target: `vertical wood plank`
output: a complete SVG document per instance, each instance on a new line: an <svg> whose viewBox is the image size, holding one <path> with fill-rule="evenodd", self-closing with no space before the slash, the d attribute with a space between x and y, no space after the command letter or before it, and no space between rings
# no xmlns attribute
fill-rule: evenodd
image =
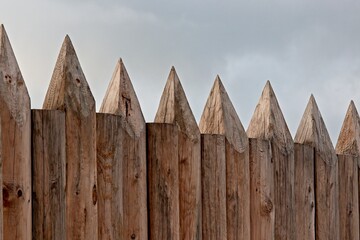
<svg viewBox="0 0 360 240"><path fill-rule="evenodd" d="M70 38L66 36L56 63L52 78L45 98L43 108L46 109L58 109L65 110L66 138L66 162L67 166L66 171L66 221L67 239L97 239L98 235L97 192L96 145L96 125L95 102L85 77L83 73Z"/></svg>
<svg viewBox="0 0 360 240"><path fill-rule="evenodd" d="M179 214L179 166L178 145L179 141L178 134L178 129L176 125L168 124L160 124L152 123L147 125L147 151L148 173L149 208L149 240L176 240L180 239L180 232L179 223L180 219Z"/></svg>
<svg viewBox="0 0 360 240"><path fill-rule="evenodd" d="M100 109L101 113L109 113L121 116L125 123L119 127L116 131L122 132L120 142L123 144L118 144L117 148L121 147L122 155L119 157L122 162L123 194L124 192L122 201L123 205L123 211L126 217L123 220L123 239L148 239L147 207L146 156L146 133L145 120L142 113L139 102L122 59L120 59L117 64L112 78Z"/></svg>
<svg viewBox="0 0 360 240"><path fill-rule="evenodd" d="M303 239L310 240L315 240L315 183L314 178L315 174L314 169L314 148L310 146L306 145L298 144L294 145L295 152L294 157L295 155L295 227L296 225L295 239L299 240Z"/></svg>
<svg viewBox="0 0 360 240"><path fill-rule="evenodd" d="M227 239L239 239L250 240L250 186L249 163L249 154L248 137L224 87L219 76L217 76L208 98L200 121L199 128L202 133L213 134L223 134L225 138L226 168L226 205L227 219Z"/></svg>
<svg viewBox="0 0 360 240"><path fill-rule="evenodd" d="M351 240L360 238L359 233L359 170L358 166L360 153L360 118L354 103L352 100L346 114L341 130L336 147L336 153L338 154L339 170L339 207L340 239L349 239Z"/></svg>
<svg viewBox="0 0 360 240"><path fill-rule="evenodd" d="M167 82L162 95L157 113L156 112L155 122L160 123L171 123L176 124L179 128L179 146L178 150L179 160L179 169L180 213L180 229L181 239L202 239L201 222L201 165L200 132L197 124L192 112L181 84L174 67L173 67L170 72Z"/></svg>
<svg viewBox="0 0 360 240"><path fill-rule="evenodd" d="M31 239L32 219L31 204L31 125L30 100L24 80L21 73L7 35L3 25L0 25L0 70L1 74L0 85L0 104L2 154L3 196L3 230L3 236L5 240L20 239Z"/></svg>
<svg viewBox="0 0 360 240"><path fill-rule="evenodd" d="M339 204L338 165L338 161L329 135L317 105L313 96L311 95L309 102L306 108L295 137L295 142L297 143L309 145L315 148L314 168L315 174L315 232L317 240L325 240L339 239Z"/></svg>
<svg viewBox="0 0 360 240"><path fill-rule="evenodd" d="M38 240L47 239L61 240L66 239L66 232L65 211L66 207L65 200L66 178L65 171L66 166L65 149L65 116L64 112L55 110L32 110L32 185L33 207L33 238Z"/></svg>
<svg viewBox="0 0 360 240"><path fill-rule="evenodd" d="M257 106L250 122L247 132L249 138L256 138L270 141L271 155L274 169L272 170L274 175L274 186L272 187L274 191L273 208L275 212L274 218L274 222L268 224L274 224L274 236L269 236L269 238L282 239L294 239L295 228L294 203L294 143L273 90L269 81L268 81L265 86ZM254 183L256 187L256 178Z"/></svg>
<svg viewBox="0 0 360 240"><path fill-rule="evenodd" d="M202 174L202 235L203 239L228 239L227 235L226 226L226 169L225 146L225 137L221 135L202 134L201 138Z"/></svg>

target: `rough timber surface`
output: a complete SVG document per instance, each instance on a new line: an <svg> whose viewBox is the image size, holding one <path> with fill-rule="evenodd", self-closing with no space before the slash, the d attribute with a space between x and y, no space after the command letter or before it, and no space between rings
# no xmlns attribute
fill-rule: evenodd
<svg viewBox="0 0 360 240"><path fill-rule="evenodd" d="M155 122L160 123L171 123L177 125L179 129L179 146L178 150L179 160L179 175L180 207L180 236L182 240L191 239L202 239L201 222L201 159L200 132L187 100L183 89L174 67L172 67L160 101L159 107L155 118Z"/></svg>
<svg viewBox="0 0 360 240"><path fill-rule="evenodd" d="M219 77L217 76L205 106L199 125L201 133L212 134L221 134L225 136L226 170L226 187L227 229L227 239L250 239L250 186L249 163L249 149L247 136L239 118Z"/></svg>
<svg viewBox="0 0 360 240"><path fill-rule="evenodd" d="M274 211L274 225L274 236L276 240L294 239L295 226L294 205L294 144L291 135L284 118L274 92L268 80L265 86L249 125L247 132L249 138L255 138L269 140L271 152L271 161L273 162L274 186L270 187L274 190L274 201L272 202ZM256 178L250 180L253 188L257 185ZM251 202L255 201L252 197ZM252 216L255 218L261 216ZM257 224L256 221L252 223ZM251 227L255 227L253 224ZM255 240L257 238L251 238Z"/></svg>
<svg viewBox="0 0 360 240"><path fill-rule="evenodd" d="M171 124L147 123L147 151L148 173L149 210L149 240L180 240L180 233L179 200L179 165L178 146L179 141L178 134L178 126Z"/></svg>
<svg viewBox="0 0 360 240"><path fill-rule="evenodd" d="M64 112L56 110L32 110L32 173L33 219L33 232L32 239L41 240L51 239L58 240L66 239L66 229L65 214L66 205L65 201L66 179L65 169L66 167L65 148L66 144L65 139L65 116Z"/></svg>
<svg viewBox="0 0 360 240"><path fill-rule="evenodd" d="M43 109L54 109L65 110L66 138L66 161L67 165L66 172L66 184L67 188L66 199L66 205L67 239L97 239L98 234L97 193L96 150L96 123L95 102L84 75L72 44L70 38L66 36L56 63L50 84L45 99Z"/></svg>
<svg viewBox="0 0 360 240"><path fill-rule="evenodd" d="M124 239L148 239L147 205L146 158L146 127L144 118L141 110L140 105L123 61L120 59L117 64L109 86L101 107L100 112L105 113L109 113L121 116L126 123L122 127L117 130L122 132L118 146L122 148L122 154L119 160L123 161L122 166L123 190L123 205L123 209L124 213L127 217L123 219L123 235Z"/></svg>
<svg viewBox="0 0 360 240"><path fill-rule="evenodd" d="M338 170L338 160L325 125L317 105L313 96L311 96L302 118L295 137L295 142L311 146L315 148L315 157L314 162L315 170L315 224L316 240L335 240L339 239L339 209L338 205L339 201Z"/></svg>
<svg viewBox="0 0 360 240"><path fill-rule="evenodd" d="M0 231L3 227L3 236L5 240L26 239L31 239L32 221L31 204L31 124L30 101L26 86L7 35L3 25L1 23L0 30L0 103L2 163L2 179L3 191L2 189L3 208L0 208L1 215L0 222L3 217L3 224L0 224Z"/></svg>

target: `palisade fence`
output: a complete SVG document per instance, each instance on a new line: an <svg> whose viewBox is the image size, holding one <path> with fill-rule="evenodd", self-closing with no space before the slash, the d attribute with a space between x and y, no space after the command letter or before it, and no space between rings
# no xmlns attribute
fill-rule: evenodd
<svg viewBox="0 0 360 240"><path fill-rule="evenodd" d="M63 43L45 99L42 110L31 110L30 99L4 27L0 26L0 100L2 173L0 177L3 184L3 204L0 208L0 238L7 240L34 239L76 239L138 239L167 240L185 239L294 240L359 239L359 184L358 167L360 144L360 119L354 104L350 103L335 151L313 95L307 106L294 140L289 131L271 85L267 82L246 133L219 77L215 80L198 127L175 70L171 69L154 122L146 123L129 77L121 59L117 65L99 112L95 112L95 102L69 37Z"/></svg>

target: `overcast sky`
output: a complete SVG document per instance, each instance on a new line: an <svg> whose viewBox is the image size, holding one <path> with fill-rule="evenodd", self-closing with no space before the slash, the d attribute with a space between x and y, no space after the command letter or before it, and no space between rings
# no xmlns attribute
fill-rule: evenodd
<svg viewBox="0 0 360 240"><path fill-rule="evenodd" d="M275 91L284 115L293 136L294 136L309 97L313 92L335 145L344 116L351 98L360 109L360 1L302 0L289 1L281 0L277 1L193 0L172 1L158 0L153 1L135 0L128 1L110 0L20 0L14 1L0 0L1 11L0 20L5 26L27 85L32 101L32 108L41 108L59 50L66 33L70 36L77 52L81 64L99 108L118 58L123 59L141 104L147 122L152 122L171 66L175 66L195 116L198 121L216 75L219 74L245 128L247 127L265 83L270 80Z"/></svg>

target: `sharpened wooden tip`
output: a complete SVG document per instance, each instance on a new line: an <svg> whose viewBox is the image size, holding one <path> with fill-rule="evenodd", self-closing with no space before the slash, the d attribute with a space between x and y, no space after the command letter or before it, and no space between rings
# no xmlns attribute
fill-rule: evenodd
<svg viewBox="0 0 360 240"><path fill-rule="evenodd" d="M122 59L120 58L116 65L112 78L102 103L100 110L100 112L113 114L120 115L126 118L126 119L132 128L135 134L139 135L145 127L145 120L137 97L135 92L131 81L124 64Z"/></svg>
<svg viewBox="0 0 360 240"><path fill-rule="evenodd" d="M80 113L84 116L88 116L95 108L95 101L80 65L79 61L72 43L68 35L66 35L59 54L48 90L44 101L43 108L46 109L61 109L59 110L70 109Z"/></svg>
<svg viewBox="0 0 360 240"><path fill-rule="evenodd" d="M201 118L199 126L201 134L220 134L224 135L237 151L242 152L248 145L248 139L245 131L242 124L230 99L223 85L219 76L217 75L212 88L204 109Z"/></svg>
<svg viewBox="0 0 360 240"><path fill-rule="evenodd" d="M192 139L198 141L200 137L200 132L194 116L187 100L186 96L174 67L172 67L165 86L160 102L154 121L157 123L168 123L177 124L180 130Z"/></svg>
<svg viewBox="0 0 360 240"><path fill-rule="evenodd" d="M0 90L1 88L0 95L4 102L6 107L8 108L12 116L19 125L22 125L26 120L27 115L26 111L29 111L30 107L30 100L28 92L22 75L10 42L8 36L6 32L3 24L1 24L0 29Z"/></svg>
<svg viewBox="0 0 360 240"><path fill-rule="evenodd" d="M332 165L332 164L336 162L336 154L326 127L320 112L314 97L315 96L311 95L308 103L302 118L295 137L295 142L297 143L309 145L315 148L316 151L321 154L323 159Z"/></svg>
<svg viewBox="0 0 360 240"><path fill-rule="evenodd" d="M293 150L293 140L281 110L274 92L270 83L270 81L267 81L253 115L247 130L247 134L249 138L256 138L274 141L276 143L287 152Z"/></svg>
<svg viewBox="0 0 360 240"><path fill-rule="evenodd" d="M342 126L336 147L336 153L339 154L348 154L358 156L360 155L360 118L357 110L355 105L353 101L352 100L349 106Z"/></svg>

